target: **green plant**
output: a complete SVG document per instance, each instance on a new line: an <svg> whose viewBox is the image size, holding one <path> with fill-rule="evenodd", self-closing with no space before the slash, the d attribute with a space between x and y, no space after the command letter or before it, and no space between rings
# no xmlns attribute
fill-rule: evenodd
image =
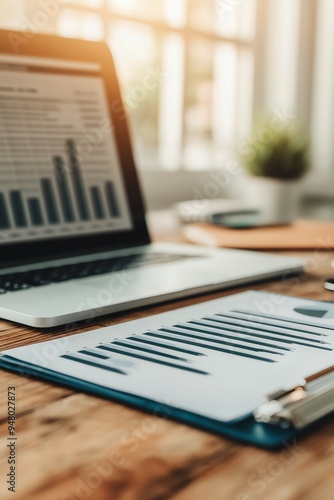
<svg viewBox="0 0 334 500"><path fill-rule="evenodd" d="M260 129L249 144L244 156L244 164L249 173L255 176L269 177L284 180L295 180L300 178L306 173L310 166L309 157L309 147L308 142L301 132L294 126L290 126L278 131L273 129L273 121L271 120L268 124Z"/></svg>

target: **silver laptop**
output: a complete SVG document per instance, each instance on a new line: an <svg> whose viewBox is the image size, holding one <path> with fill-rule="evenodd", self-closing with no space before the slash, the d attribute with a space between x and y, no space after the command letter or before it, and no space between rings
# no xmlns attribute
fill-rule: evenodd
<svg viewBox="0 0 334 500"><path fill-rule="evenodd" d="M211 250L185 245L151 244L146 225L142 196L139 188L127 126L126 112L122 104L119 87L111 54L105 44L38 35L25 39L19 33L0 31L0 309L0 316L6 319L42 328L91 319L104 314L246 283L300 269L303 263L299 260L241 251Z"/></svg>

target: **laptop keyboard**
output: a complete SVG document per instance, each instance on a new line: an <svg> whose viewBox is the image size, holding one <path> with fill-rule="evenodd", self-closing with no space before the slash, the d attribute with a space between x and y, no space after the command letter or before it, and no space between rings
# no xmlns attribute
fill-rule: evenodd
<svg viewBox="0 0 334 500"><path fill-rule="evenodd" d="M59 267L52 267L26 272L14 273L0 276L0 294L27 289L34 287L44 286L52 283L56 283L93 276L124 270L149 266L156 264L163 264L193 258L198 258L198 256L183 255L160 253L149 253L145 254L138 254L121 257L116 257L95 261L68 265L64 265Z"/></svg>

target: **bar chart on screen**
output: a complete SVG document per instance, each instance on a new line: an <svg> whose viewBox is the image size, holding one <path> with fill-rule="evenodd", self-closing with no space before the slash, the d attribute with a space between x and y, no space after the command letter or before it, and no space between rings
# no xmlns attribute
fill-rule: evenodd
<svg viewBox="0 0 334 500"><path fill-rule="evenodd" d="M10 210L12 211L15 227L29 227L29 222L34 226L44 226L44 220L42 207L44 203L47 223L58 224L63 220L69 222L96 220L120 217L116 193L112 182L107 180L104 184L104 193L100 186L90 186L89 191L93 208L91 214L79 161L77 157L74 141L70 140L66 142L71 170L69 177L66 172L65 161L61 156L54 156L52 160L54 167L54 178L40 178L40 196L27 198L27 211L24 207L24 199L22 191L13 189L9 191L9 209L7 205L4 194L0 191L0 229L9 229L11 225L9 217ZM56 195L57 189L60 203L60 210L57 204ZM70 188L71 180L75 197L72 196ZM77 210L77 216L75 206Z"/></svg>
<svg viewBox="0 0 334 500"><path fill-rule="evenodd" d="M0 57L0 240L44 238L67 234L109 231L129 228L131 224L124 185L108 112L108 108L102 80L98 74L89 74L85 71L62 71L61 67L50 73L40 63L16 65L12 68L7 64L2 66Z"/></svg>

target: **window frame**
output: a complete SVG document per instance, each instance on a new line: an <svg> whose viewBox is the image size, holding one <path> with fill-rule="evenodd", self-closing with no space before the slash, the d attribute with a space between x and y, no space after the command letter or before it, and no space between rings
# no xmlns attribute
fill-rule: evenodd
<svg viewBox="0 0 334 500"><path fill-rule="evenodd" d="M179 27L170 26L167 22L134 16L120 12L112 11L108 4L108 0L103 0L101 7L92 7L69 1L66 4L66 8L75 10L80 13L97 13L102 19L105 35L113 22L119 21L132 22L150 27L160 40L174 34L181 37L184 45L184 86L186 86L189 75L186 70L188 63L190 42L195 39L203 39L217 45L224 43L232 44L239 49L245 48L251 50L254 58L254 71L253 102L259 101L262 97L260 89L263 79L263 69L261 59L263 55L263 34L255 28L254 38L248 39L226 36L196 28L190 25L190 0L186 0L186 20L184 25ZM163 169L160 165L155 168L138 168L139 174L145 196L148 201L148 209L162 208L173 203L186 199L196 198L211 177L215 170L211 167L207 169L193 171L185 169L184 164L180 163L176 170ZM257 25L258 17L263 15L263 7L262 2L256 1L255 27ZM178 153L182 162L185 136L185 124L183 118L182 123L181 149ZM219 196L230 196L235 189L229 185L220 190ZM164 196L157 196L156 191L157 182L165 187ZM185 104L185 99L183 94L182 107L182 113L184 118ZM228 174L223 164L220 172ZM256 48L260 49L258 55ZM175 185L179 186L176 190Z"/></svg>

